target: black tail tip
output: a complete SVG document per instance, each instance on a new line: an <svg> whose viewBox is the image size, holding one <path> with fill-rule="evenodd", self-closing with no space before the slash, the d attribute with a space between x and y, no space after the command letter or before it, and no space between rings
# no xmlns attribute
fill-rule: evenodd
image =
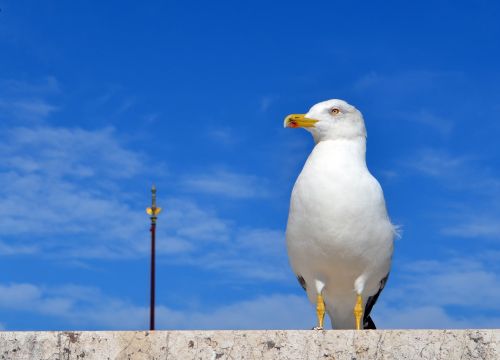
<svg viewBox="0 0 500 360"><path fill-rule="evenodd" d="M375 330L376 328L375 324L369 315L368 317L364 319L364 321L363 325L364 329L368 329Z"/></svg>

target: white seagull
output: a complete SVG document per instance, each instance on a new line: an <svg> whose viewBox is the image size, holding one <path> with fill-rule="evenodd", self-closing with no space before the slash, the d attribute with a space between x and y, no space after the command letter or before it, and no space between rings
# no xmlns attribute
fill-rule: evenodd
<svg viewBox="0 0 500 360"><path fill-rule="evenodd" d="M381 186L368 170L366 163L366 130L362 114L353 106L342 100L334 99L315 104L307 114L293 114L286 117L284 126L291 128L303 127L312 134L316 144L295 183L291 196L286 236L287 247L291 266L311 302L316 305L318 325L315 329L323 329L325 307L334 329L374 329L375 325L370 317L370 312L385 284L389 274L396 230L388 216Z"/></svg>

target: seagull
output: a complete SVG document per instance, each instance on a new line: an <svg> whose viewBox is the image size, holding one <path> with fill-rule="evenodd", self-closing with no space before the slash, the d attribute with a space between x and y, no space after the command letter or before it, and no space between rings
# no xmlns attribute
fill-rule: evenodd
<svg viewBox="0 0 500 360"><path fill-rule="evenodd" d="M303 128L312 134L315 145L293 187L286 231L287 249L291 266L311 302L316 305L318 323L314 329L323 330L325 309L329 316L334 329L376 329L370 313L388 279L393 251L393 242L397 232L388 215L381 186L368 170L366 163L366 129L361 112L343 100L333 99L313 105L307 114L291 114L285 118L284 128Z"/></svg>

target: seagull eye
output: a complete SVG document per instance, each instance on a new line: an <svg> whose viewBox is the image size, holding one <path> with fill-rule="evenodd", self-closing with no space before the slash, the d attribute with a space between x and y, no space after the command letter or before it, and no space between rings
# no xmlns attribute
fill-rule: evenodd
<svg viewBox="0 0 500 360"><path fill-rule="evenodd" d="M330 111L330 112L332 115L336 115L340 113L340 110L337 108L332 108Z"/></svg>

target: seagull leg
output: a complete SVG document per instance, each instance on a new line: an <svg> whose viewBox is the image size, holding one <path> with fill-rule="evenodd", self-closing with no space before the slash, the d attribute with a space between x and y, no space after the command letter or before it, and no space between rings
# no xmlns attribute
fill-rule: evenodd
<svg viewBox="0 0 500 360"><path fill-rule="evenodd" d="M361 295L359 294L358 293L356 304L354 308L354 314L356 322L356 330L360 330L361 328L361 320L363 312L362 299Z"/></svg>
<svg viewBox="0 0 500 360"><path fill-rule="evenodd" d="M313 329L315 330L323 330L324 319L325 311L325 305L324 300L321 294L317 294L317 305L316 309L318 321L318 326Z"/></svg>

